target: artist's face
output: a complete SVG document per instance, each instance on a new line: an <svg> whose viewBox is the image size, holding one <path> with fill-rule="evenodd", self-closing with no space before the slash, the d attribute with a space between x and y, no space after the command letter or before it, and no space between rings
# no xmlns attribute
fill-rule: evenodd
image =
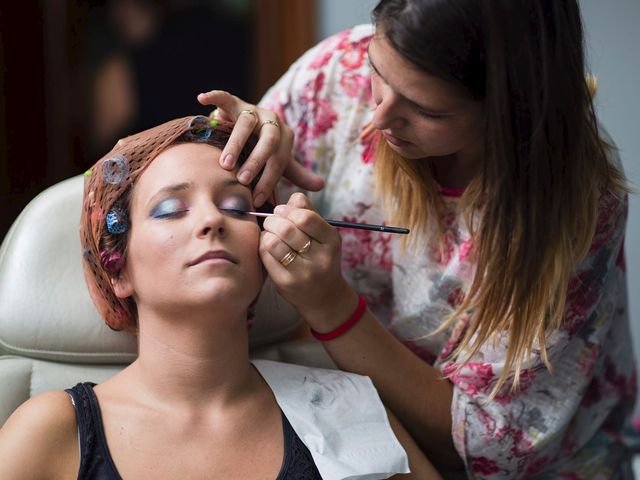
<svg viewBox="0 0 640 480"><path fill-rule="evenodd" d="M119 296L133 295L140 313L147 310L180 315L192 309L242 311L255 299L262 285L263 277L258 251L260 230L254 217L223 211L226 209L252 210L251 190L236 181L236 172L223 170L219 164L220 150L207 144L197 143L184 143L169 147L154 160L139 178L133 189L130 213L131 226L126 262L120 285L128 288L117 290Z"/></svg>
<svg viewBox="0 0 640 480"><path fill-rule="evenodd" d="M380 130L392 149L404 157L410 159L476 154L482 146L482 103L468 98L451 85L435 76L429 75L418 69L402 57L390 44L379 28L369 46L369 58L372 69L372 91L376 107L373 119L373 125Z"/></svg>

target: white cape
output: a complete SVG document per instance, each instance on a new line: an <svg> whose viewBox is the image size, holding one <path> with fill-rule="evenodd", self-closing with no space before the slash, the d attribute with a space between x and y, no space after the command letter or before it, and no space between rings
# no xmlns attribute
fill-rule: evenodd
<svg viewBox="0 0 640 480"><path fill-rule="evenodd" d="M398 473L409 473L409 468L407 455L391 429L384 407L375 388L368 377L336 370L314 368L265 360L251 360L273 391L277 402L297 434L309 450L323 479L332 480L373 480L384 479Z"/></svg>

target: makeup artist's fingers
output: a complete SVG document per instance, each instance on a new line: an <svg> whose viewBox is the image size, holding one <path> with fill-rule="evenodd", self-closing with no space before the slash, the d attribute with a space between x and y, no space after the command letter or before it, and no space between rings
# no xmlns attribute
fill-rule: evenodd
<svg viewBox="0 0 640 480"><path fill-rule="evenodd" d="M220 90L214 90L204 93L200 93L197 97L198 101L203 105L208 105L215 106L218 111L216 117L222 120L233 121L236 117L241 108L238 108L238 104L241 100L228 92Z"/></svg>
<svg viewBox="0 0 640 480"><path fill-rule="evenodd" d="M306 235L318 243L332 245L339 244L340 240L340 236L336 228L330 225L316 212L307 208L298 208L287 205L278 205L274 210L275 216L279 216L287 219L291 222ZM265 228L267 228L267 223L265 220Z"/></svg>
<svg viewBox="0 0 640 480"><path fill-rule="evenodd" d="M307 235L294 224L291 220L274 214L273 216L266 218L263 224L264 230L276 235L280 240L292 250L298 253L306 254L309 249L308 242L312 241L313 239Z"/></svg>
<svg viewBox="0 0 640 480"><path fill-rule="evenodd" d="M215 105L218 110L217 117L231 121L236 121L236 125L220 157L220 162L223 168L230 170L234 168L240 152L250 134L255 131L259 138L251 154L238 173L238 180L247 186L262 170L262 174L253 191L254 207L260 207L270 197L278 181L284 176L297 186L308 191L317 191L324 187L324 179L293 160L292 151L294 140L294 133L278 116L275 112L246 102L227 92L219 90L198 94L198 101L204 105ZM253 127L246 125L253 122Z"/></svg>
<svg viewBox="0 0 640 480"><path fill-rule="evenodd" d="M276 235L266 230L261 233L260 250L261 259L272 281L282 296L290 303L303 315L310 312L324 311L327 306L327 299L337 298L344 289L345 281L342 275L340 267L340 252L335 250L334 246L312 242L310 249L304 254L297 254L284 242Z"/></svg>
<svg viewBox="0 0 640 480"><path fill-rule="evenodd" d="M254 206L259 207L271 194L282 175L288 163L292 159L291 154L294 136L290 128L280 120L274 112L262 109L258 109L260 117L258 128L258 141L253 150L238 172L238 178L242 184L249 184L262 170L262 174L254 190Z"/></svg>
<svg viewBox="0 0 640 480"><path fill-rule="evenodd" d="M249 137L259 125L260 121L260 115L256 106L246 102L228 92L219 90L211 90L213 91L199 94L197 98L200 103L204 105L215 105L218 110L218 116L236 123L227 143L224 148L220 156L220 163L222 167L228 170L232 170L235 166L240 153L246 142ZM249 183L253 177L251 178L243 184Z"/></svg>

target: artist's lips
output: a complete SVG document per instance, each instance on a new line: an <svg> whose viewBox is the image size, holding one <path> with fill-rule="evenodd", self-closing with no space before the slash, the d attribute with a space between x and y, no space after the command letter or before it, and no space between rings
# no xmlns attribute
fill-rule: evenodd
<svg viewBox="0 0 640 480"><path fill-rule="evenodd" d="M411 142L409 142L393 135L390 132L386 131L382 131L382 133L386 140L390 143L396 146L401 147L405 147L411 145Z"/></svg>
<svg viewBox="0 0 640 480"><path fill-rule="evenodd" d="M212 250L205 253L193 261L188 264L188 266L193 266L204 263L229 263L238 264L237 260L231 254L224 250Z"/></svg>

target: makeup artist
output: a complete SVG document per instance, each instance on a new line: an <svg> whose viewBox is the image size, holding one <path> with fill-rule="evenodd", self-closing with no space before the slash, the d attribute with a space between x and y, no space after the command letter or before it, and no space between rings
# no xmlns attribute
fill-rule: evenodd
<svg viewBox="0 0 640 480"><path fill-rule="evenodd" d="M255 107L221 90L199 95L199 102L217 106L214 115L238 121L231 140L221 155L221 165L232 169L243 141L252 132L259 132L260 141L238 175L247 184L264 165L266 169L254 191L254 205L259 206L283 172L279 198L286 199L297 186L314 194L296 193L266 221L261 241L262 260L281 293L297 308L340 369L370 375L384 401L447 478L631 478L630 455L639 438L629 425L635 398L635 371L628 317L624 251L628 189L615 148L598 125L592 101L594 86L586 76L580 11L577 0L381 0L373 12L373 25L358 26L326 39L300 58ZM411 236L334 229L321 218L410 227Z"/></svg>

